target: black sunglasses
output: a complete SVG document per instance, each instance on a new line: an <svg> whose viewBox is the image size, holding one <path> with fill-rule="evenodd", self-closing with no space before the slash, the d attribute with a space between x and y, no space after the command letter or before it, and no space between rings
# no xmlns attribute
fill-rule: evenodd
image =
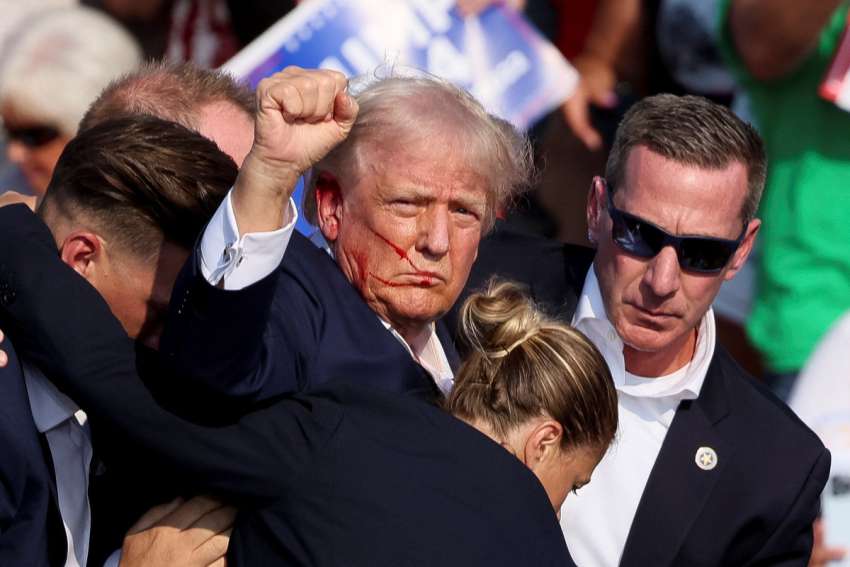
<svg viewBox="0 0 850 567"><path fill-rule="evenodd" d="M53 127L47 126L19 127L21 128L5 126L6 137L8 141L16 141L28 147L33 148L39 147L51 142L57 138L60 134L59 130Z"/></svg>
<svg viewBox="0 0 850 567"><path fill-rule="evenodd" d="M684 270L701 273L718 273L725 267L743 240L749 223L745 223L740 235L734 240L703 236L676 236L641 218L616 208L613 203L612 195L607 183L603 180L609 214L612 220L612 240L626 252L642 258L653 258L666 246L672 246L676 251L680 267Z"/></svg>

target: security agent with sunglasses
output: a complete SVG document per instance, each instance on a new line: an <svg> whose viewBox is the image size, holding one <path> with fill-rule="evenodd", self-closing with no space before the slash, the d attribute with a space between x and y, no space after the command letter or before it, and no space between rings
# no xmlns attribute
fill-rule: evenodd
<svg viewBox="0 0 850 567"><path fill-rule="evenodd" d="M812 543L812 525L831 459L821 442L776 398L738 366L716 340L712 303L723 282L734 277L749 255L761 222L754 217L764 182L766 166L762 142L755 131L724 108L701 98L659 95L637 102L620 123L606 168L606 179L594 178L586 208L590 238L597 250L535 239L500 229L483 242L468 285L473 290L495 274L524 281L539 302L586 334L604 354L618 390L620 427L617 440L597 468L592 483L565 501L560 517L569 549L578 565L807 565Z"/></svg>

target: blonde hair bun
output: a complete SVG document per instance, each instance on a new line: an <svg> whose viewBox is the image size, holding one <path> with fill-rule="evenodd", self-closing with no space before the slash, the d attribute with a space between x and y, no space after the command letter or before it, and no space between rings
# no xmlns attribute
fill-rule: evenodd
<svg viewBox="0 0 850 567"><path fill-rule="evenodd" d="M512 430L528 420L546 414L563 426L562 445L607 447L617 429L617 396L607 365L596 347L578 331L564 323L551 319L541 312L516 283L491 280L486 289L469 297L460 311L460 338L470 348L456 376L455 385L444 405L452 414L473 423L483 423L498 436L503 438Z"/></svg>
<svg viewBox="0 0 850 567"><path fill-rule="evenodd" d="M513 282L492 280L485 291L471 295L462 307L460 319L461 333L468 346L477 350L489 358L501 358L511 353L515 348L535 335L544 323L540 312L528 297L521 286Z"/></svg>

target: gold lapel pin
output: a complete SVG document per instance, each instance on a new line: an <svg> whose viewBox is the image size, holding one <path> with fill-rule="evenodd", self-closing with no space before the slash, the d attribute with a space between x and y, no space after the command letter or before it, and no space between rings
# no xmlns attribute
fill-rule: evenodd
<svg viewBox="0 0 850 567"><path fill-rule="evenodd" d="M714 469L717 466L718 458L716 451L710 447L699 447L696 453L695 458L696 465L701 469L706 471Z"/></svg>

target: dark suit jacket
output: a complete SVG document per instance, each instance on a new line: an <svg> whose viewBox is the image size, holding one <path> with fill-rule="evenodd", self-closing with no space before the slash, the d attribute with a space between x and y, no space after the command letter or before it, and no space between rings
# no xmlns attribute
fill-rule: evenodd
<svg viewBox="0 0 850 567"><path fill-rule="evenodd" d="M97 292L57 258L47 229L23 247L0 247L0 260L14 275L14 297L0 300L0 325L12 332L20 350L45 369L92 416L144 449L137 456L140 469L165 471L236 504L240 509L229 552L230 565L370 565L549 566L572 565L549 499L534 475L514 457L478 431L413 395L387 392L350 383L328 389L325 393L282 399L264 409L244 416L234 425L214 428L191 424L160 408L138 377L133 346ZM0 210L0 223L31 225L37 220L22 208L15 211Z"/></svg>
<svg viewBox="0 0 850 567"><path fill-rule="evenodd" d="M161 347L177 372L195 377L205 387L215 392L250 403L272 398L280 394L316 389L330 380L343 377L355 384L397 392L417 392L428 399L439 395L432 379L383 325L343 274L333 259L297 232L292 237L280 267L260 282L239 291L226 291L209 285L200 272L196 255L190 258L175 285L171 303L171 311ZM457 357L450 339L439 324L438 329L450 364L456 363Z"/></svg>
<svg viewBox="0 0 850 567"><path fill-rule="evenodd" d="M621 561L623 566L706 565L806 565L812 542L811 526L818 509L819 496L828 476L830 456L820 441L787 407L741 369L718 344L698 399L681 403L659 453L635 515ZM569 324L593 257L593 252L499 230L483 242L468 287L473 290L494 274L506 274L527 283L536 298ZM701 471L693 461L700 446L714 447L719 457L716 469ZM526 270L523 265L534 266L538 272ZM557 262L560 251L564 264ZM539 293L541 281L547 283Z"/></svg>
<svg viewBox="0 0 850 567"><path fill-rule="evenodd" d="M3 407L0 413L0 445L2 452L0 459L0 565L41 567L63 565L67 551L64 529L58 509L55 483L52 471L52 463L46 441L34 425L22 369L10 341L6 340L0 346L10 356L7 366L0 369L0 399ZM0 298L9 292L0 291Z"/></svg>

